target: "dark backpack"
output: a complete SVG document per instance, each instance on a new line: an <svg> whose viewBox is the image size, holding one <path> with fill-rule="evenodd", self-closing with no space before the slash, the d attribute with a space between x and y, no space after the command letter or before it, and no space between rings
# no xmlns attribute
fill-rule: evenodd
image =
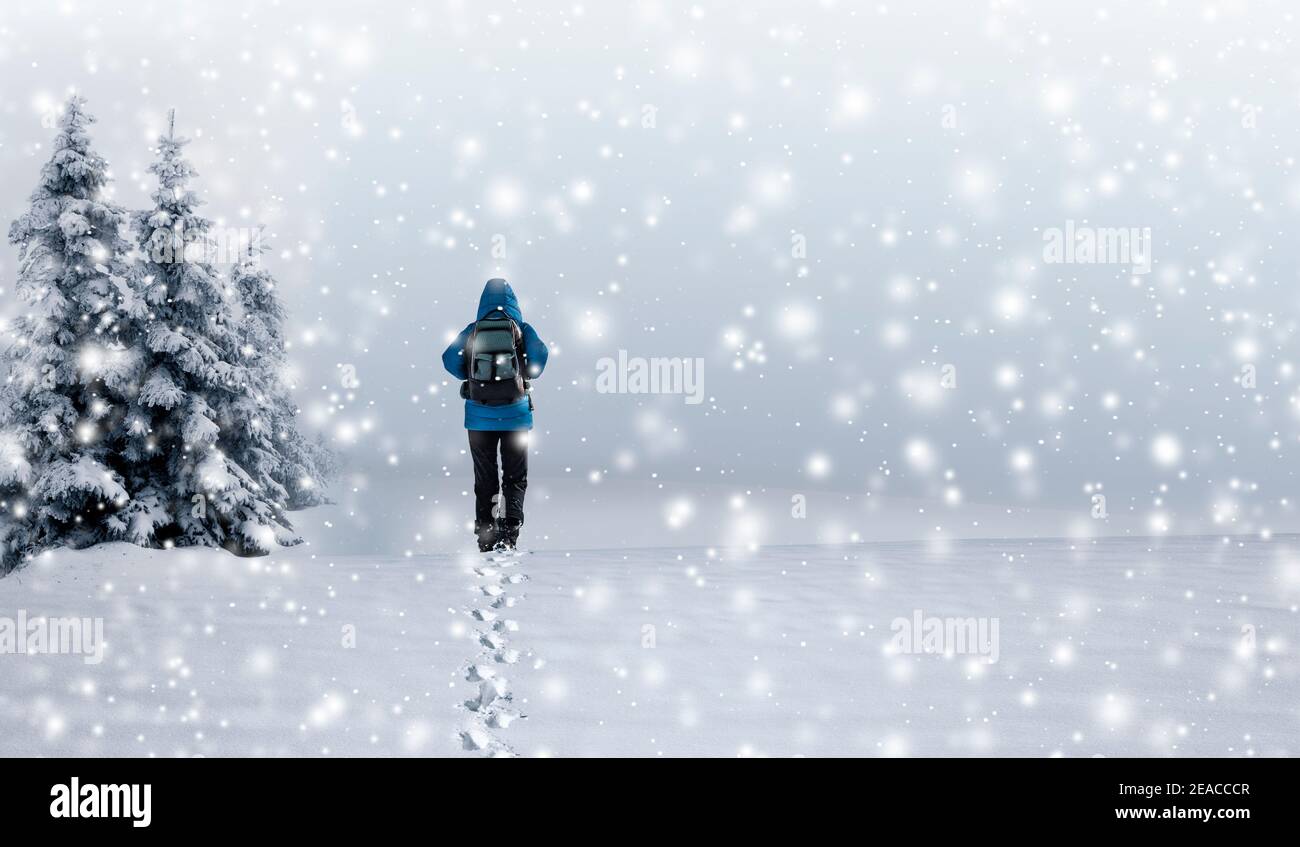
<svg viewBox="0 0 1300 847"><path fill-rule="evenodd" d="M496 311L477 321L468 338L464 353L468 378L463 386L462 397L488 405L504 405L515 402L525 397L529 386L523 365L522 344L522 333L517 323L502 311Z"/></svg>

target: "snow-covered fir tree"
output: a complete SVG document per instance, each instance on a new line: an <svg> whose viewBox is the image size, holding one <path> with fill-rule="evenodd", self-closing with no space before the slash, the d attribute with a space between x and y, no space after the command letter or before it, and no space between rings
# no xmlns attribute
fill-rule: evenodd
<svg viewBox="0 0 1300 847"><path fill-rule="evenodd" d="M231 407L237 416L234 426L249 433L257 453L256 479L269 488L284 491L288 508L296 510L325 503L324 483L333 470L333 455L324 445L306 438L298 429L296 419L299 412L285 376L287 347L283 327L287 314L277 292L274 278L261 264L260 238L255 240L230 273L231 287L237 296L242 312L238 325L240 363L248 381L244 395Z"/></svg>
<svg viewBox="0 0 1300 847"><path fill-rule="evenodd" d="M236 261L229 285L212 262L211 223L195 212L201 201L187 186L196 173L181 153L186 142L169 126L150 171L159 179L152 209L134 214L135 245L125 231L132 216L106 198L108 164L91 149L84 100L71 98L29 209L11 225L10 240L21 253L16 292L28 308L8 329L0 403L0 570L10 569L40 549L120 539L147 546L180 545L223 546L240 553L265 553L276 543L298 543L283 512L324 502L323 483L333 460L324 446L305 440L295 426L296 409L284 379L284 312L271 277L250 254Z"/></svg>
<svg viewBox="0 0 1300 847"><path fill-rule="evenodd" d="M279 460L269 439L246 427L250 374L240 363L240 339L232 295L211 260L211 223L195 212L202 201L187 187L196 172L181 153L188 140L176 137L171 126L158 141L157 159L149 169L158 179L153 208L135 215L136 237L145 256L139 280L149 311L143 331L147 368L134 410L143 436L128 456L137 472L138 497L160 507L152 516L154 540L185 545L224 546L240 553L268 552L275 543L298 543L285 516L287 493L271 471Z"/></svg>
<svg viewBox="0 0 1300 847"><path fill-rule="evenodd" d="M130 284L132 246L124 234L128 213L105 196L110 177L108 163L92 149L88 128L94 119L75 95L65 103L49 161L43 167L29 207L9 228L9 243L18 246L20 261L15 290L26 309L9 328L4 353L4 382L0 392L0 571L12 568L30 554L54 543L77 547L125 536L121 513L132 505L118 449L129 427L128 409L143 368L143 355L135 344L136 325L130 318L142 316L145 309Z"/></svg>

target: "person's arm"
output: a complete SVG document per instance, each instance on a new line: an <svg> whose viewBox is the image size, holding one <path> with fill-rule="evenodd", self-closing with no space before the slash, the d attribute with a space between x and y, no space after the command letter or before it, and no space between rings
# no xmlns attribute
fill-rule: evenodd
<svg viewBox="0 0 1300 847"><path fill-rule="evenodd" d="M522 332L526 371L529 378L535 378L541 375L547 363L549 352L547 347L530 324L524 323L521 328Z"/></svg>
<svg viewBox="0 0 1300 847"><path fill-rule="evenodd" d="M468 378L468 374L464 356L464 351L474 324L470 323L451 343L442 354L442 362L447 371L459 379L464 380Z"/></svg>

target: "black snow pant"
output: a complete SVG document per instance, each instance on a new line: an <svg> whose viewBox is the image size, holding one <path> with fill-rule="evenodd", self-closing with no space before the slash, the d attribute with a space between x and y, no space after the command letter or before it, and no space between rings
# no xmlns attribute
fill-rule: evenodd
<svg viewBox="0 0 1300 847"><path fill-rule="evenodd" d="M475 524L476 530L494 525L493 499L501 492L503 504L501 511L502 523L507 527L518 528L524 521L523 507L527 482L528 444L529 433L525 431L483 431L469 430L468 434L475 475ZM497 455L498 445L501 453L501 477L499 481Z"/></svg>

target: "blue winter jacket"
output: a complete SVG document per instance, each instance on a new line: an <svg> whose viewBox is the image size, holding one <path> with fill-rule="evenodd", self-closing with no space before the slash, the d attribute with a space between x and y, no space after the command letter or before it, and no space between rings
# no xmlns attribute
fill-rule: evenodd
<svg viewBox="0 0 1300 847"><path fill-rule="evenodd" d="M548 349L531 326L523 321L516 296L505 279L491 279L486 284L480 299L476 320L468 325L446 349L442 355L443 364L452 375L461 380L468 379L464 352L469 336L478 320L499 309L503 311L519 325L523 338L524 368L530 379L540 376L544 369L548 358ZM529 399L525 397L519 401L505 405L491 406L472 400L465 400L465 426L468 430L489 431L508 431L531 430L533 422Z"/></svg>

